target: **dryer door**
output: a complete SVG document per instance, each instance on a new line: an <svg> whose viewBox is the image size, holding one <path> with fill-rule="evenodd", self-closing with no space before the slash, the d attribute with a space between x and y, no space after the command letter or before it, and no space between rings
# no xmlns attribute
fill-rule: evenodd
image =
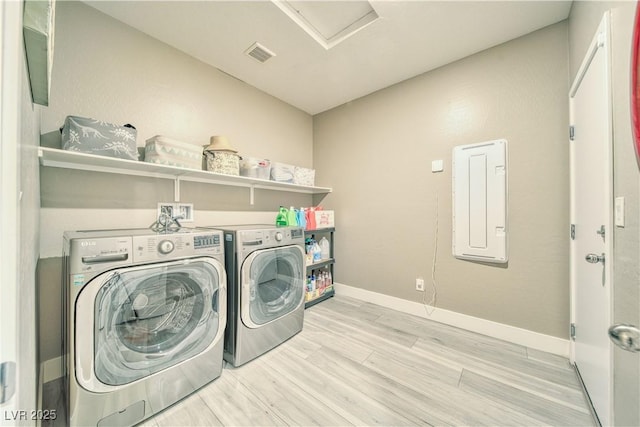
<svg viewBox="0 0 640 427"><path fill-rule="evenodd" d="M304 300L304 282L305 274L304 251L300 246L296 245L287 246L258 250L250 254L242 264L240 275L242 290L240 299L241 305L241 320L248 328L258 328L294 311L302 305Z"/></svg>
<svg viewBox="0 0 640 427"><path fill-rule="evenodd" d="M226 278L223 266L215 259L202 257L194 259L113 270L98 276L86 285L79 295L76 304L76 334L75 338L76 376L80 385L91 391L110 391L169 368L201 353L217 343L223 335L226 322Z"/></svg>

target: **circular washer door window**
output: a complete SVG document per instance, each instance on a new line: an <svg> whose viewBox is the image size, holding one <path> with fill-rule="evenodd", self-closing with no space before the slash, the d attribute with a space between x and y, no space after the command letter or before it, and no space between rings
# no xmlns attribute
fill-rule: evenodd
<svg viewBox="0 0 640 427"><path fill-rule="evenodd" d="M242 288L241 303L241 317L244 324L251 328L257 328L275 320L295 310L304 302L304 252L300 246L286 246L285 247L259 250L251 253L243 263L241 273Z"/></svg>
<svg viewBox="0 0 640 427"><path fill-rule="evenodd" d="M219 333L219 319L218 294L221 279L219 272L210 262L202 261L191 262L120 270L110 274L95 296L94 319L94 350L95 374L100 382L113 386L126 384L174 365L200 353L210 345Z"/></svg>

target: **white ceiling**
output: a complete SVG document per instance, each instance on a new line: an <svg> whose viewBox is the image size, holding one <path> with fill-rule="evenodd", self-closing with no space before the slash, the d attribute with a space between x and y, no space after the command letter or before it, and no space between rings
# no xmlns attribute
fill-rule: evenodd
<svg viewBox="0 0 640 427"><path fill-rule="evenodd" d="M568 18L572 1L371 1L372 6L381 18L327 51L271 1L121 1L86 1L93 7L310 114L316 114L438 67ZM256 41L277 55L263 63L243 54Z"/></svg>

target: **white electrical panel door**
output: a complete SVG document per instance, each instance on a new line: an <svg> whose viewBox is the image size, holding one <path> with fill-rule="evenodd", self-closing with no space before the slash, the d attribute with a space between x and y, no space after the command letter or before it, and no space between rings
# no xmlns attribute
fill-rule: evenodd
<svg viewBox="0 0 640 427"><path fill-rule="evenodd" d="M475 144L456 146L453 150L452 184L453 198L453 255L457 258L504 264L508 261L507 232L507 140L502 139Z"/></svg>

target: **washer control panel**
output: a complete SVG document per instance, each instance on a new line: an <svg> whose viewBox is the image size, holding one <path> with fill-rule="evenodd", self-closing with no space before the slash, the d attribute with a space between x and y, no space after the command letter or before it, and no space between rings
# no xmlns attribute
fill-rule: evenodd
<svg viewBox="0 0 640 427"><path fill-rule="evenodd" d="M195 233L173 234L146 236L134 236L133 241L134 262L150 261L167 258L179 258L191 256L206 255L211 256L221 254L223 250L222 243L222 233L217 231L209 231L211 232Z"/></svg>
<svg viewBox="0 0 640 427"><path fill-rule="evenodd" d="M158 245L158 252L162 254L168 254L172 252L175 248L175 247L174 243L170 240L162 240Z"/></svg>

